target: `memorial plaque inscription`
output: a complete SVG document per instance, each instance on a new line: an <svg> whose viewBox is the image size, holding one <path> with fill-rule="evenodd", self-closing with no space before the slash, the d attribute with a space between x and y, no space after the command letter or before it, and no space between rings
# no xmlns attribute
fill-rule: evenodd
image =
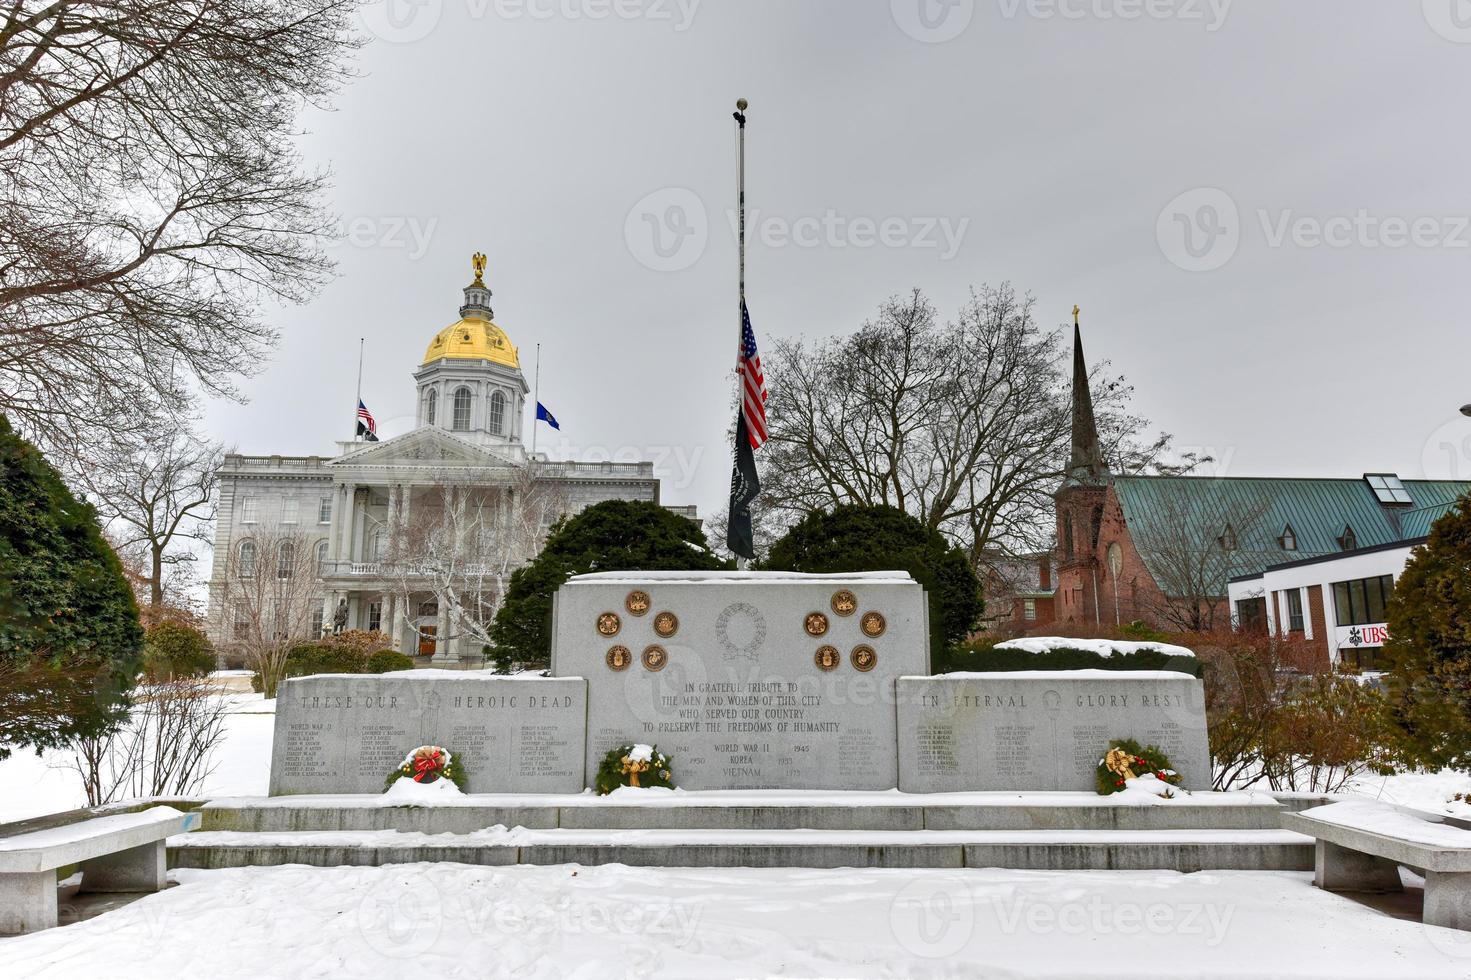
<svg viewBox="0 0 1471 980"><path fill-rule="evenodd" d="M911 792L1094 790L1096 767L1110 740L1130 738L1162 748L1183 777L1185 789L1210 789L1211 775L1201 681L1185 674L1160 671L1121 672L1083 670L1067 672L1021 672L961 674L904 678L899 681L899 729L900 789Z"/></svg>
<svg viewBox="0 0 1471 980"><path fill-rule="evenodd" d="M689 789L755 788L886 789L897 787L896 678L928 669L926 611L923 589L903 572L803 576L787 573L722 573L630 572L576 576L558 591L554 616L552 674L588 677L588 774L593 775L607 750L629 742L653 743L673 758L678 786ZM620 639L634 649L657 644L663 655L659 668L610 672L605 663L606 641L588 626L615 600L634 590L647 594L655 610L667 610L677 622L677 632L665 638L655 621L624 621ZM857 610L880 612L887 627L877 639L864 632L859 617L845 614L850 599ZM874 652L856 663L843 653L861 645Z"/></svg>
<svg viewBox="0 0 1471 980"><path fill-rule="evenodd" d="M382 675L321 675L285 680L278 696L270 785L270 794L382 793L385 777L414 747L436 743L462 755L472 792L568 793L581 791L585 783L584 762L586 683L580 678L507 678L462 671L408 671Z"/></svg>

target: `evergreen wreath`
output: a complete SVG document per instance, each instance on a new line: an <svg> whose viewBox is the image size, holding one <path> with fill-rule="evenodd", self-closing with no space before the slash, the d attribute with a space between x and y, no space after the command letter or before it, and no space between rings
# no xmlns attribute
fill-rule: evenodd
<svg viewBox="0 0 1471 980"><path fill-rule="evenodd" d="M609 751L603 758L595 784L598 794L605 795L622 786L673 788L671 760L654 746L645 744L625 744Z"/></svg>
<svg viewBox="0 0 1471 980"><path fill-rule="evenodd" d="M1096 788L1099 795L1108 795L1124 790L1128 779L1151 774L1161 781L1172 786L1178 786L1183 778L1173 768L1167 756L1154 745L1141 747L1137 741L1130 739L1111 741L1096 770Z"/></svg>
<svg viewBox="0 0 1471 980"><path fill-rule="evenodd" d="M441 746L426 745L417 748L408 753L401 764L389 774L385 782L385 791L401 778L409 778L417 782L427 784L446 778L463 792L466 788L467 777L457 757Z"/></svg>

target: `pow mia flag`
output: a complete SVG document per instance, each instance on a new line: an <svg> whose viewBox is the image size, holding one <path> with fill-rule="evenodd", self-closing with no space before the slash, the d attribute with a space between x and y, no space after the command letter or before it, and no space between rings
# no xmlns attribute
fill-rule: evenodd
<svg viewBox="0 0 1471 980"><path fill-rule="evenodd" d="M752 516L750 506L761 491L744 412L739 412L738 417L734 462L731 481L730 500L727 535L727 545L734 554L743 558L750 559L755 557Z"/></svg>

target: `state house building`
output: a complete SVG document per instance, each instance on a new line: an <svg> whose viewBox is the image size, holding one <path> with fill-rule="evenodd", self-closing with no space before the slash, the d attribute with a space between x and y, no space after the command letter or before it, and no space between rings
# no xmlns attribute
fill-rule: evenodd
<svg viewBox="0 0 1471 980"><path fill-rule="evenodd" d="M434 334L414 375L417 388L416 428L383 442L343 442L328 456L227 455L219 474L219 498L210 589L210 624L214 640L223 647L245 632L246 603L232 601L226 576L267 576L304 566L312 577L308 625L300 632L316 636L335 627L386 631L396 649L441 660L480 656L481 647L443 599L452 593L485 601L485 578L493 570L496 581L537 553L551 521L599 502L614 499L660 502L660 484L651 463L553 461L527 452L521 440L528 388L514 344L493 318L491 291L483 279L483 258L477 255L474 281L465 288L459 319ZM535 527L520 535L507 534L487 520L475 524L474 532L516 553L480 553L460 566L418 557L418 570L387 560L418 521L443 525L447 486L471 494L476 508L512 520L518 495L554 502ZM693 518L694 507L671 508Z"/></svg>
<svg viewBox="0 0 1471 980"><path fill-rule="evenodd" d="M1345 662L1371 670L1385 635L1384 602L1412 549L1425 540L1431 524L1471 490L1471 481L1403 480L1389 472L1342 479L1124 475L1109 472L1097 431L1079 327L1075 326L1071 455L1065 480L1055 495L1057 539L1054 588L1017 595L1027 612L1041 609L1057 620L1106 626L1141 621L1166 629L1255 628L1305 640L1332 663ZM1031 628L1026 612L1017 613L1013 626Z"/></svg>

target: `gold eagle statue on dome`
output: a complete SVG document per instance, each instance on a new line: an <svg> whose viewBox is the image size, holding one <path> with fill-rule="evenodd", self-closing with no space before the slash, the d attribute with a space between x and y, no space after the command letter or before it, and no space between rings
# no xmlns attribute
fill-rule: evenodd
<svg viewBox="0 0 1471 980"><path fill-rule="evenodd" d="M485 255L477 251L472 255L472 267L474 271L475 277L474 285L483 285L483 274L486 267L487 259Z"/></svg>

